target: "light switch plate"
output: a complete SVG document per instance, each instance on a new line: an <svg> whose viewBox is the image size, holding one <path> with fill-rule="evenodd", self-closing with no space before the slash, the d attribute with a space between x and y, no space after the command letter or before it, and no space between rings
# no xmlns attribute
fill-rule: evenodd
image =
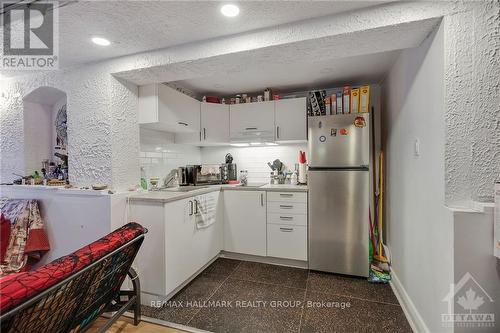
<svg viewBox="0 0 500 333"><path fill-rule="evenodd" d="M416 137L414 144L414 155L418 157L419 155L420 157L420 140L417 138Z"/></svg>

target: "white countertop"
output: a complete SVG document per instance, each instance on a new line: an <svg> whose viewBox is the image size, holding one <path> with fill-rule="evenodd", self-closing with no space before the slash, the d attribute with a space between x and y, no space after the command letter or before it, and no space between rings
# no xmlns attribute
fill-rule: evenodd
<svg viewBox="0 0 500 333"><path fill-rule="evenodd" d="M217 191L235 190L242 191L259 191L278 192L282 191L291 192L307 192L308 190L307 185L275 184L277 185L265 184L249 184L248 186L232 185L214 185L186 192L162 191L134 192L130 194L128 198L131 201L148 201L152 202L165 203L179 200Z"/></svg>

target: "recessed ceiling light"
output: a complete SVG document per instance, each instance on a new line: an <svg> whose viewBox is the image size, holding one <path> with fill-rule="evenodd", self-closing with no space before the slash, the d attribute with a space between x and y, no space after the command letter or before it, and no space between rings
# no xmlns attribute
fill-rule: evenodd
<svg viewBox="0 0 500 333"><path fill-rule="evenodd" d="M234 17L238 15L239 13L239 7L233 4L225 4L227 5L223 5L220 10L223 15L229 17Z"/></svg>
<svg viewBox="0 0 500 333"><path fill-rule="evenodd" d="M250 145L247 143L233 143L229 145L232 145L230 146L239 147L247 147Z"/></svg>
<svg viewBox="0 0 500 333"><path fill-rule="evenodd" d="M92 40L92 42L98 45L103 46L109 46L111 44L110 41L104 38L98 37L94 37L90 40Z"/></svg>

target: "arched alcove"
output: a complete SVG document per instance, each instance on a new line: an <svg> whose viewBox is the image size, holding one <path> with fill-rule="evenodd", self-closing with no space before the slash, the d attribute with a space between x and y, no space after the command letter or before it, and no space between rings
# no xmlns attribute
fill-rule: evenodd
<svg viewBox="0 0 500 333"><path fill-rule="evenodd" d="M60 175L67 180L67 149L68 145L67 130L67 115L66 111L67 97L66 93L56 88L44 86L36 89L31 92L23 98L24 134L24 148L25 170L26 175L33 174L36 170L42 175L41 169L45 167L47 173L51 173L50 178L56 178ZM57 166L61 166L58 170ZM53 172L57 169L57 173Z"/></svg>

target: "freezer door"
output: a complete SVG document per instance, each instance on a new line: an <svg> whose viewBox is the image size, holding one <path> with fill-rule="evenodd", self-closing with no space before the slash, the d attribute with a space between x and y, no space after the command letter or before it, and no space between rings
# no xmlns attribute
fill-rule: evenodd
<svg viewBox="0 0 500 333"><path fill-rule="evenodd" d="M369 204L369 172L360 170L338 170L334 171L309 171L308 177L309 193L309 269L358 276L368 276L368 270L369 264L368 260Z"/></svg>
<svg viewBox="0 0 500 333"><path fill-rule="evenodd" d="M336 115L313 117L308 117L308 141L310 158L309 163L309 167L347 167L354 166L369 165L370 133L369 114L365 113L360 113L356 114Z"/></svg>

